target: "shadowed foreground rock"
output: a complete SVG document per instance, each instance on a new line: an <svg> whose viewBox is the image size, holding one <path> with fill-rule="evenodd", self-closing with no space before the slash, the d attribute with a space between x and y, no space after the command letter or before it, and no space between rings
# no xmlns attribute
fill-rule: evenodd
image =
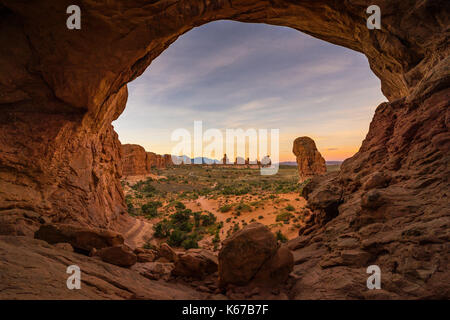
<svg viewBox="0 0 450 320"><path fill-rule="evenodd" d="M93 249L101 249L103 248L121 245L124 243L124 239L122 235L113 231L95 228L90 228L67 224L43 224L35 234L35 238L38 239L43 240L51 244L62 243L70 243L74 248L83 250L89 252Z"/></svg>
<svg viewBox="0 0 450 320"><path fill-rule="evenodd" d="M177 276L199 278L203 278L207 275L218 271L218 260L216 256L211 252L206 250L200 249L191 249L186 252L179 255L179 257L175 263L175 267L171 274Z"/></svg>
<svg viewBox="0 0 450 320"><path fill-rule="evenodd" d="M263 286L274 286L281 285L287 278L293 266L293 262L292 253L286 248L279 248L275 237L266 226L259 223L253 223L248 225L225 240L219 253L219 286L224 287L230 284L243 286L251 283Z"/></svg>
<svg viewBox="0 0 450 320"><path fill-rule="evenodd" d="M129 247L123 244L122 245L104 248L98 251L96 254L98 256L104 261L118 266L125 267L129 267L133 265L137 262L137 257Z"/></svg>
<svg viewBox="0 0 450 320"><path fill-rule="evenodd" d="M201 299L203 296L188 287L179 285L152 281L142 276L138 272L128 269L115 266L89 257L59 249L41 240L15 236L0 236L0 299L127 299ZM65 284L69 275L65 271L69 265L78 265L81 270L81 290L69 290Z"/></svg>

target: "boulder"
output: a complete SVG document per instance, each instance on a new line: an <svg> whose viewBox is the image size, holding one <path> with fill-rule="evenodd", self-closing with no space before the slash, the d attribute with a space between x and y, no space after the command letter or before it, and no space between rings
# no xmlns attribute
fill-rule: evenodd
<svg viewBox="0 0 450 320"><path fill-rule="evenodd" d="M137 299L146 300L189 300L205 298L188 285L150 280L132 269L137 265L130 268L123 268L72 252L57 249L54 245L50 245L44 241L22 236L0 236L0 300L15 300L19 299L34 300L115 300L124 299L133 300ZM67 267L72 264L80 266L82 274L81 290L67 290L66 281L69 276L66 272Z"/></svg>
<svg viewBox="0 0 450 320"><path fill-rule="evenodd" d="M374 189L369 191L361 196L361 207L366 209L373 210L374 210L380 207L384 204L386 200L382 194L378 190Z"/></svg>
<svg viewBox="0 0 450 320"><path fill-rule="evenodd" d="M148 262L146 263L138 263L131 267L131 269L137 272L141 275L149 279L154 280L159 280L161 279L166 281L170 279L172 272L174 268L174 263L152 262Z"/></svg>
<svg viewBox="0 0 450 320"><path fill-rule="evenodd" d="M45 241L51 244L62 243L70 243L74 248L89 252L94 248L99 249L123 244L124 240L121 234L113 231L102 229L86 227L82 227L68 224L43 224L35 233L34 237Z"/></svg>
<svg viewBox="0 0 450 320"><path fill-rule="evenodd" d="M162 243L164 244L161 244L159 249L158 252L159 257L167 260L167 262L175 262L178 260L178 256L174 249L173 249L166 243Z"/></svg>
<svg viewBox="0 0 450 320"><path fill-rule="evenodd" d="M137 253L135 249L134 253L137 255L138 262L152 262L156 260L158 256L158 255L157 251L148 249L140 249L143 251L138 251Z"/></svg>
<svg viewBox="0 0 450 320"><path fill-rule="evenodd" d="M294 263L294 258L292 252L285 246L281 246L276 252L269 260L265 262L258 272L255 275L252 284L256 284L263 287L273 287L284 283L293 269Z"/></svg>
<svg viewBox="0 0 450 320"><path fill-rule="evenodd" d="M104 248L97 251L96 255L100 257L104 261L118 266L125 267L129 267L133 265L137 262L137 257L129 247L123 244L122 245Z"/></svg>
<svg viewBox="0 0 450 320"><path fill-rule="evenodd" d="M56 243L55 246L56 247L60 249L68 251L73 252L74 250L71 244L69 243Z"/></svg>
<svg viewBox="0 0 450 320"><path fill-rule="evenodd" d="M293 152L296 157L298 167L299 175L299 181L302 182L317 175L320 175L326 173L326 167L325 160L317 149L315 142L310 138L305 136L294 139Z"/></svg>
<svg viewBox="0 0 450 320"><path fill-rule="evenodd" d="M229 284L238 285L245 285L251 280L265 262L275 255L278 249L277 240L267 227L260 223L253 223L246 226L241 230L237 232L223 242L218 258L219 262L219 286L224 287Z"/></svg>
<svg viewBox="0 0 450 320"><path fill-rule="evenodd" d="M211 252L206 250L200 249L191 249L185 253L178 256L178 260L176 261L174 270L173 270L172 274L178 276L190 277L199 278L203 278L207 275L218 271L218 260L216 256Z"/></svg>
<svg viewBox="0 0 450 320"><path fill-rule="evenodd" d="M384 188L388 186L391 179L391 177L387 174L383 172L377 171L376 171L368 177L363 186L363 190L368 190L378 188Z"/></svg>

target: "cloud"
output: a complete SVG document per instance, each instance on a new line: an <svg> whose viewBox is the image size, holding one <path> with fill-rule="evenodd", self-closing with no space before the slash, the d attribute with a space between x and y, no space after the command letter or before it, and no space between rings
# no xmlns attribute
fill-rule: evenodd
<svg viewBox="0 0 450 320"><path fill-rule="evenodd" d="M192 129L193 120L203 120L205 128L279 128L283 153L288 157L292 157L291 146L296 136L311 135L326 152L334 153L357 149L367 130L375 108L384 98L381 94L379 81L370 70L366 58L359 53L321 41L292 29L261 24L248 24L225 21L219 21L196 28L182 36L155 60L141 77L129 84L129 99L125 111L114 124L120 138L147 145L160 153L170 152L163 147L169 145L171 131L178 128Z"/></svg>

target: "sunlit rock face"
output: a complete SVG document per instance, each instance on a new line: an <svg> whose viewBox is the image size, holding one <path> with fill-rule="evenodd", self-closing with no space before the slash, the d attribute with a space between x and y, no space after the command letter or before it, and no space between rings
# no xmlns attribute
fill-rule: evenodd
<svg viewBox="0 0 450 320"><path fill-rule="evenodd" d="M123 176L130 176L145 175L151 173L152 169L159 168L166 168L172 164L171 155L162 155L156 154L152 152L146 152L142 146L134 144L125 144L121 146L122 156L122 170Z"/></svg>
<svg viewBox="0 0 450 320"><path fill-rule="evenodd" d="M366 24L368 2L359 0L275 1L253 0L231 1L214 0L208 1L152 1L143 6L141 0L79 1L82 12L81 30L67 30L66 25L66 2L43 0L38 2L1 0L0 5L0 151L0 201L2 233L29 234L44 220L118 229L126 222L126 209L119 179L122 174L120 144L111 124L124 110L127 98L127 83L139 76L156 57L182 34L194 27L218 19L265 23L290 27L324 40L365 54L373 71L381 80L381 89L389 101L378 106L366 137L357 153L343 163L340 172L313 179L304 192L315 215L301 250L306 250L314 243L309 262L327 258L322 269L317 263L322 281L307 278L319 273L310 272L300 281L297 297L324 291L316 288L329 284L329 297L363 296L362 289L351 282L332 286L335 277L330 276L340 264L339 274L356 276L347 254L342 253L342 235L354 240L344 242L371 253L369 261L380 264L383 270L392 276L398 285L384 288L394 295L405 297L434 297L448 294L448 256L440 254L448 241L448 189L450 136L449 131L449 52L447 27L450 23L447 0L404 1L400 0L378 0L382 15L382 30L368 30ZM376 171L389 176L388 182L367 189L363 187ZM321 248L335 252L341 260L333 265L333 258L325 255ZM302 263L293 271L302 274ZM393 239L386 244L381 237ZM20 230L19 222L27 226ZM326 226L327 234L320 233Z"/></svg>
<svg viewBox="0 0 450 320"><path fill-rule="evenodd" d="M123 175L125 176L144 175L148 173L147 168L147 154L144 148L138 145L132 144L126 144L122 146L122 163Z"/></svg>
<svg viewBox="0 0 450 320"><path fill-rule="evenodd" d="M293 145L293 152L296 157L297 164L299 173L299 182L304 182L304 181L313 177L319 175L326 173L326 167L325 160L322 156L318 150L314 141L310 138L305 136L306 137L300 137L295 139Z"/></svg>

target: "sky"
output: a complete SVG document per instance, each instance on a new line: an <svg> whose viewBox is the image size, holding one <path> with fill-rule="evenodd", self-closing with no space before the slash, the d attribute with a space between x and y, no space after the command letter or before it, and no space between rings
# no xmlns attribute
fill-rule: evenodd
<svg viewBox="0 0 450 320"><path fill-rule="evenodd" d="M292 145L295 138L301 136L311 137L326 160L344 160L357 152L366 135L376 107L387 99L381 93L380 81L369 68L367 58L360 53L322 41L290 28L260 24L253 24L229 21L215 21L193 29L180 37L158 57L150 65L142 75L128 85L129 97L125 111L113 124L121 142L142 145L146 150L161 154L171 154L177 142L170 139L174 130L184 128L193 133L194 121L202 121L204 130L215 128L220 130L231 129L279 129L279 161L293 161Z"/></svg>

